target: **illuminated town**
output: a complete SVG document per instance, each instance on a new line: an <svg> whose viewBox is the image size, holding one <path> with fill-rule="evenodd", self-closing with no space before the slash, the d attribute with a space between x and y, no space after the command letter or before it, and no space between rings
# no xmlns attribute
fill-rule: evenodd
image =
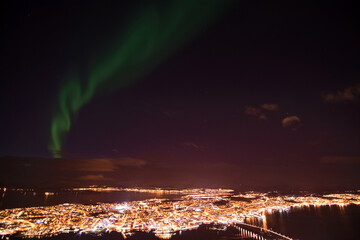
<svg viewBox="0 0 360 240"><path fill-rule="evenodd" d="M293 196L251 192L235 195L231 189L190 189L186 190L138 189L130 189L134 191L157 191L161 193L168 191L175 193L182 194L178 199L164 199L160 198L120 203L99 203L94 205L72 204L62 204L53 206L9 209L0 211L0 235L4 236L17 235L24 237L40 237L57 235L61 233L99 233L116 231L121 233L125 238L136 231L152 232L159 238L168 239L177 232L197 228L203 224L216 224L228 226L244 223L246 219L258 219L266 230L266 221L265 214L274 211L287 211L293 208L300 208L306 206L336 205L341 207L351 204L360 204L360 195L353 193L318 195ZM106 188L93 188L97 191L107 191ZM80 190L89 190L88 187Z"/></svg>

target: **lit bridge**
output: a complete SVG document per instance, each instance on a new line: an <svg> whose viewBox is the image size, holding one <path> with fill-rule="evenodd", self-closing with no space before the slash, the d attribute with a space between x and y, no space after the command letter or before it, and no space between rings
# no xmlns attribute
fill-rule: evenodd
<svg viewBox="0 0 360 240"><path fill-rule="evenodd" d="M262 240L294 240L291 238L271 230L260 227L245 223L239 223L234 226L240 233L240 236L246 238L250 238Z"/></svg>

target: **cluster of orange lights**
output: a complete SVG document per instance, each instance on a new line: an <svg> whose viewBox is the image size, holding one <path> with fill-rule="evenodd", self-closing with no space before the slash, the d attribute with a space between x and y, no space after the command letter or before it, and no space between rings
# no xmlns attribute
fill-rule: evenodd
<svg viewBox="0 0 360 240"><path fill-rule="evenodd" d="M311 195L304 196L276 195L265 193L256 193L252 192L234 195L232 190L226 189L192 189L190 190L173 190L180 194L184 194L175 199L150 199L142 201L135 201L120 203L99 203L94 205L72 204L63 204L46 207L40 207L8 209L0 211L0 235L6 236L17 233L24 237L36 237L56 235L62 233L98 233L115 231L121 233L126 237L136 231L153 232L160 238L167 239L177 232L197 228L201 225L214 223L226 226L242 223L247 219L256 218L266 226L266 220L265 213L273 211L287 211L292 208L308 206L336 205L341 206L352 204L360 204L360 194L335 194L319 196ZM154 189L161 192L171 190ZM137 191L145 191L140 189L131 189Z"/></svg>

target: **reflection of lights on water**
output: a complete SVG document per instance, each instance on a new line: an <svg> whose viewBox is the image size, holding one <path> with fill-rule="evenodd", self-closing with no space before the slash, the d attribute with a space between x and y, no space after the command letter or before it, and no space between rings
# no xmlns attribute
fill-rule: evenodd
<svg viewBox="0 0 360 240"><path fill-rule="evenodd" d="M44 194L45 196L45 200L47 200L49 196L51 196L55 194L51 192L46 192Z"/></svg>
<svg viewBox="0 0 360 240"><path fill-rule="evenodd" d="M262 213L261 220L262 218L262 227L266 230L267 230L267 226L266 213L264 210Z"/></svg>
<svg viewBox="0 0 360 240"><path fill-rule="evenodd" d="M7 188L3 188L2 190L3 190L2 198L4 198L6 193ZM0 189L1 189L1 188L0 187Z"/></svg>

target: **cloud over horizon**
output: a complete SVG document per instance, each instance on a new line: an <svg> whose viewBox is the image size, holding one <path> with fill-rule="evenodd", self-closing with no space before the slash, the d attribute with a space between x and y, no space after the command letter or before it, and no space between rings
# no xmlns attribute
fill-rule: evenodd
<svg viewBox="0 0 360 240"><path fill-rule="evenodd" d="M301 119L297 116L295 115L291 115L293 116L289 116L282 119L282 125L284 128L288 128L294 131L298 129L299 128L301 123Z"/></svg>
<svg viewBox="0 0 360 240"><path fill-rule="evenodd" d="M269 187L290 186L294 188L312 187L337 186L358 186L359 178L358 170L351 164L343 164L341 169L335 164L324 164L324 162L345 162L349 161L358 164L360 159L356 158L330 157L307 165L302 162L276 161L265 161L259 164L259 162L245 161L241 163L224 160L220 162L202 160L196 161L166 161L149 163L144 167L120 167L111 172L95 172L92 167L90 171L72 170L72 162L61 159L6 157L0 158L0 186L51 188L83 187L94 185L100 185L130 187L138 186L145 187L174 187L178 188L205 187L226 187L235 188L242 187L254 189L258 187ZM345 171L351 181L340 177ZM59 169L59 165L68 165L68 168ZM283 178L286 178L288 182L284 183ZM297 175L300 170L303 174Z"/></svg>
<svg viewBox="0 0 360 240"><path fill-rule="evenodd" d="M267 119L267 116L264 111L278 111L279 109L279 105L277 104L271 104L265 103L266 104L262 104L260 107L246 106L244 112L248 115L257 117L258 119L265 120Z"/></svg>
<svg viewBox="0 0 360 240"><path fill-rule="evenodd" d="M277 104L264 104L260 107L263 109L270 111L275 111L279 110L279 105Z"/></svg>
<svg viewBox="0 0 360 240"><path fill-rule="evenodd" d="M360 163L360 156L325 156L320 159L320 161L323 163L338 163L345 164Z"/></svg>
<svg viewBox="0 0 360 240"><path fill-rule="evenodd" d="M258 119L265 120L267 119L266 115L263 113L261 109L255 107L249 106L245 106L245 113L250 116L254 116L258 118Z"/></svg>
<svg viewBox="0 0 360 240"><path fill-rule="evenodd" d="M329 92L322 95L324 102L331 102L336 103L349 102L358 101L360 97L360 84L358 84L355 86L349 87L342 90L336 91L338 92Z"/></svg>
<svg viewBox="0 0 360 240"><path fill-rule="evenodd" d="M79 177L78 179L81 181L109 181L113 179L109 178L105 178L103 174L95 174L91 175L84 175Z"/></svg>
<svg viewBox="0 0 360 240"><path fill-rule="evenodd" d="M64 159L61 161L59 161L59 168L63 170L77 171L86 172L113 172L122 167L132 167L139 168L144 166L148 163L144 160L130 157L124 157L120 158L101 158L79 159Z"/></svg>

